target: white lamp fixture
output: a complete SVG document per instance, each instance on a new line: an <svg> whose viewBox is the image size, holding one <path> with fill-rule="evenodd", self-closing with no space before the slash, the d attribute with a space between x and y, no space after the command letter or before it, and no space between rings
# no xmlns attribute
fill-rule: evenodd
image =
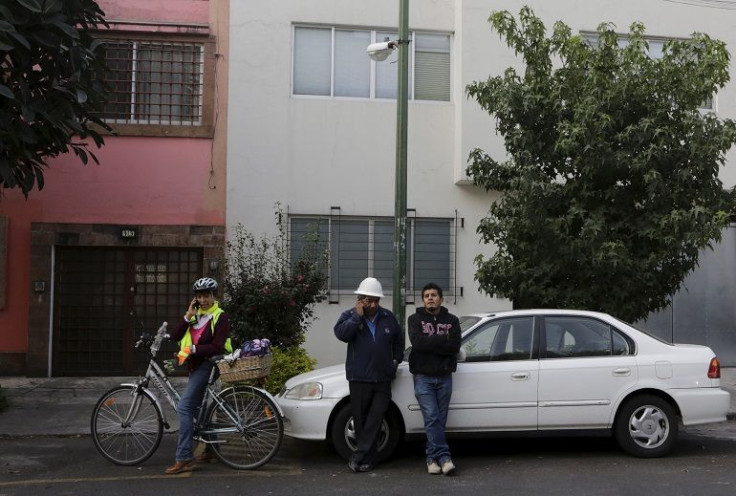
<svg viewBox="0 0 736 496"><path fill-rule="evenodd" d="M366 50L370 58L375 61L383 61L398 47L398 43L395 41L385 41L383 42L373 43L368 46Z"/></svg>

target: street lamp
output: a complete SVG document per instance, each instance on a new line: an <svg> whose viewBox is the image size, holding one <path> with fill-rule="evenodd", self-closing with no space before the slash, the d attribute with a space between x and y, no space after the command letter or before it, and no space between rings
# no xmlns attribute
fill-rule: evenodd
<svg viewBox="0 0 736 496"><path fill-rule="evenodd" d="M399 39L395 41L386 41L382 43L373 43L367 48L367 52L372 59L378 61L384 61L392 51L398 48L397 132L396 143L395 189L394 234L393 298L393 312L402 328L405 324L405 313L404 296L406 272L407 174L407 134L409 35L408 23L409 5L408 0L399 0Z"/></svg>

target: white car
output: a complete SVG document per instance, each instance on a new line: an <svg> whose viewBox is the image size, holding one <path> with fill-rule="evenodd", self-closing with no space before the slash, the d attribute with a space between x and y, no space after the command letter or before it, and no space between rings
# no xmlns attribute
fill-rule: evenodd
<svg viewBox="0 0 736 496"><path fill-rule="evenodd" d="M643 457L663 456L671 451L677 438L679 424L692 425L725 421L731 395L720 387L720 367L716 354L707 346L666 343L607 314L585 311L561 310L516 310L470 315L460 318L463 336L447 423L448 436L458 433L477 435L498 432L508 432L591 431L614 436L621 448L632 455ZM305 373L288 380L276 399L285 414L285 433L291 437L309 440L329 440L342 457L348 458L355 448L348 385L343 364ZM422 416L414 394L412 377L407 362L402 362L392 386L392 403L384 420L379 441L379 459L389 458L405 435L424 435Z"/></svg>

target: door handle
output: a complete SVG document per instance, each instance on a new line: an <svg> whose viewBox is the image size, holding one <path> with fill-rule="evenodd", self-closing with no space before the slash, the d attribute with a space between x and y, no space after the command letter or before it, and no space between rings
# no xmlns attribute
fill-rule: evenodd
<svg viewBox="0 0 736 496"><path fill-rule="evenodd" d="M511 374L511 379L514 380L525 380L529 379L530 374L527 372L517 372Z"/></svg>
<svg viewBox="0 0 736 496"><path fill-rule="evenodd" d="M614 376L629 377L631 373L631 369L629 368L617 368L619 369L614 369L612 373Z"/></svg>

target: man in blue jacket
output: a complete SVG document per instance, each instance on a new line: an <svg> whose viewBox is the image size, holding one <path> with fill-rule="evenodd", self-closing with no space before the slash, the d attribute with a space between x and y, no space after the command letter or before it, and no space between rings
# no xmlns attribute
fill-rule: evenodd
<svg viewBox="0 0 736 496"><path fill-rule="evenodd" d="M383 295L381 284L377 279L370 277L363 280L355 292L357 299L354 307L342 313L333 329L336 337L347 344L346 377L349 382L351 406L357 443L356 451L349 461L348 466L354 472L367 472L373 469L376 461L378 435L382 421L390 403L391 395L391 382L395 375L398 364L402 361L404 346L403 332L392 312L378 305Z"/></svg>

